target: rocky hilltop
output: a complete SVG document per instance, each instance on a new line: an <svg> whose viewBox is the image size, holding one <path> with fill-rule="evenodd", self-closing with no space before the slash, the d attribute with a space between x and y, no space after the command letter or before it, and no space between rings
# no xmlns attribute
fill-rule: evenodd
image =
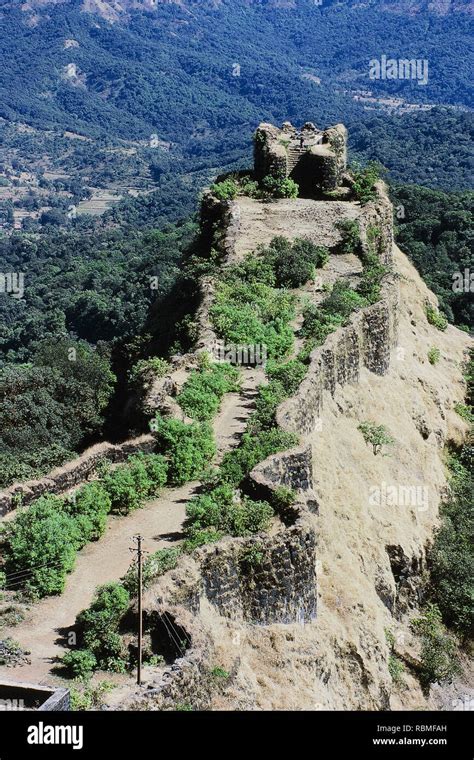
<svg viewBox="0 0 474 760"><path fill-rule="evenodd" d="M466 396L463 364L472 341L467 334L450 325L440 331L427 316L437 313L437 300L393 241L393 210L382 181L346 171L346 130L342 124L322 131L310 122L297 131L288 121L281 129L262 123L255 134L255 171L220 177L204 196L201 211L201 235L194 257L200 300L191 320L195 343L189 353L176 356L143 387L143 413L186 424L192 421L179 404L183 387L202 362L220 361L220 348L233 333L242 309L250 322L266 296L280 315L266 334L280 353L275 366L235 360L245 378L243 390L223 402L213 429L218 445L214 465L221 467L228 452L244 446L240 475L214 484L220 470L152 502L125 526L117 519L106 540L86 549L61 600L45 599L36 607L36 621L28 621L12 634L42 662L31 666L30 678L46 678L45 666L58 655L56 629L70 629L78 612L92 597L94 583L117 579L128 568L117 543L146 526L148 541L179 539L191 519L184 506L199 489L212 501L213 489L230 488L232 504L270 506L272 517L265 529L223 530L216 536L199 530L197 545L173 557L172 568L150 579L144 598L146 650L168 657L148 666L144 687L131 687L128 675L107 699L110 709L170 709L189 704L198 709L291 709L372 710L440 707L436 689L427 697L416 678L420 654L410 623L423 604L423 577L447 484L445 446L463 442L470 426L454 409ZM14 485L0 496L0 507L10 520L20 500L25 505L45 493L61 493L92 477L105 459L120 463L128 453L154 449L152 434L115 446L103 444L40 481ZM228 303L250 272L252 286L244 297L257 299L232 311ZM394 656L407 667L402 690L395 682L389 669ZM295 246L319 260L303 273L304 257L291 269ZM285 379L274 402L267 397L275 372ZM379 444L365 434L368 425L385 431ZM273 441L262 458L252 459L251 449L261 445ZM267 296L277 272L284 286ZM284 252L275 271L269 252ZM126 619L137 618L134 600ZM88 563L102 574L88 573ZM210 527L220 522L215 512Z"/></svg>
<svg viewBox="0 0 474 760"><path fill-rule="evenodd" d="M147 591L148 614L167 614L186 631L192 646L170 671L149 682L147 692L116 692L113 706L155 710L177 701L213 709L317 709L358 710L438 707L435 694L427 698L414 675L420 651L409 624L422 602L422 579L426 569L426 554L438 522L438 509L447 487L443 448L449 442L461 443L469 427L452 408L466 393L462 368L471 339L451 325L442 334L427 321L427 305L437 308L436 299L393 241L392 209L383 184L376 184L374 199L364 205L355 199L345 169L345 129L339 126L339 178L332 193L267 202L242 195L233 200L220 200L211 191L203 201L202 224L212 227L212 242L221 252L224 271L279 235L294 241L301 237L327 246L332 255L319 274L317 288L307 284L301 294L319 304L322 293L342 279L357 282L361 274L360 259L352 253L341 253L341 230L347 222L358 224L363 250L371 249L374 228L378 230L377 255L386 269L378 301L358 312L310 353L308 372L296 393L281 403L275 415L280 429L298 434L298 445L268 458L253 469L244 488L255 497L269 499L283 485L298 494L292 507L279 513L279 526L273 532L246 539L227 539L198 550ZM331 161L320 166L321 144L332 150L327 134L316 141L315 159L308 164L307 147L302 146L303 169L291 152L291 139L278 142L280 132L263 124L257 132L256 171L266 161L266 170L290 178L307 167L309 185L316 177L321 189L333 174ZM216 279L204 282L196 350L212 351L217 337L208 318L213 301ZM385 455L377 456L358 430L362 419L385 425L394 438ZM409 667L403 692L396 688L388 671L392 651L387 632L394 638L393 651ZM230 675L230 683L216 694L208 675L216 662ZM164 404L163 384L160 380L151 395L155 404ZM427 357L434 343L443 358L434 366ZM242 559L258 549L262 558L251 566ZM313 138L318 130L309 124L305 133ZM291 125L284 125L282 133L293 136Z"/></svg>

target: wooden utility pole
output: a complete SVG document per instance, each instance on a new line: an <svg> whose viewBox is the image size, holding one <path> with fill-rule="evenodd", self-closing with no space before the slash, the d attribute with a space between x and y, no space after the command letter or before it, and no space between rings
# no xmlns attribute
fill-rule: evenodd
<svg viewBox="0 0 474 760"><path fill-rule="evenodd" d="M143 566L142 535L137 535L132 538L137 544L137 549L132 549L137 555L138 592L138 651L137 674L137 684L141 686L142 657L143 647L143 611L142 606Z"/></svg>

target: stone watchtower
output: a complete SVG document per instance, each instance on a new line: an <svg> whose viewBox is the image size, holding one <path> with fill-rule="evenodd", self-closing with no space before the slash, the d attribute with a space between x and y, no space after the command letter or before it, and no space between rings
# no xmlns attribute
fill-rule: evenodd
<svg viewBox="0 0 474 760"><path fill-rule="evenodd" d="M255 132L255 178L259 180L268 175L278 178L291 177L299 186L301 196L312 196L324 192L336 190L341 184L347 161L347 130L341 123L322 131L310 122L305 123L301 130L297 130L290 122L285 122L280 129L269 123L261 123Z"/></svg>

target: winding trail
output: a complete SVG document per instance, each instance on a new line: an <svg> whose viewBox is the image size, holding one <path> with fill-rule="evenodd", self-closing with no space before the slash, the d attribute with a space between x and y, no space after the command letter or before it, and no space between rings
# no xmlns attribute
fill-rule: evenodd
<svg viewBox="0 0 474 760"><path fill-rule="evenodd" d="M131 563L132 559L129 549L132 545L132 536L140 532L144 539L143 546L149 553L161 548L173 546L183 538L182 527L186 511L186 505L200 484L193 482L178 488L165 490L161 496L146 503L144 507L124 517L109 517L106 533L100 540L89 544L78 553L74 570L67 578L65 590L61 596L48 597L31 606L24 621L17 626L1 630L1 638L10 636L29 652L32 664L0 669L8 679L37 683L47 683L53 680L51 670L64 652L68 634L73 628L77 614L90 604L97 586L108 582L117 580L125 574ZM253 401L258 385L264 381L264 371L255 369L242 369L242 392L227 394L223 399L220 410L213 423L218 453L215 461L220 461L224 453L237 445L253 407Z"/></svg>

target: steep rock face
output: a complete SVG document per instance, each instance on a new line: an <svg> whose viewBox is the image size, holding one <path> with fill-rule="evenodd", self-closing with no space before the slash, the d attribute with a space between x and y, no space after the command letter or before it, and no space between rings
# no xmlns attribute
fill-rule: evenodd
<svg viewBox="0 0 474 760"><path fill-rule="evenodd" d="M451 325L443 334L428 324L424 312L425 299L435 300L405 256L395 248L394 262L400 288L398 340L391 350L392 361L387 375L379 375L362 368L357 383L336 386L334 393L325 389L319 426L303 437L313 448L313 485L319 510L311 519L317 536L318 618L304 626L247 628L240 641L238 674L228 696L228 704L264 709L384 709L436 707L436 701L427 702L413 677L406 675L408 690L396 693L388 673L388 652L385 629L390 629L407 657L416 660L417 650L409 630L409 620L416 615L427 543L431 542L446 481L442 445L449 439L460 441L468 426L453 412L454 403L463 397L462 361L470 339ZM396 442L381 455L374 456L356 426L366 419L386 426ZM218 649L218 656L229 665L235 655L228 641ZM429 364L426 353L433 344L440 348L441 360L435 367Z"/></svg>

